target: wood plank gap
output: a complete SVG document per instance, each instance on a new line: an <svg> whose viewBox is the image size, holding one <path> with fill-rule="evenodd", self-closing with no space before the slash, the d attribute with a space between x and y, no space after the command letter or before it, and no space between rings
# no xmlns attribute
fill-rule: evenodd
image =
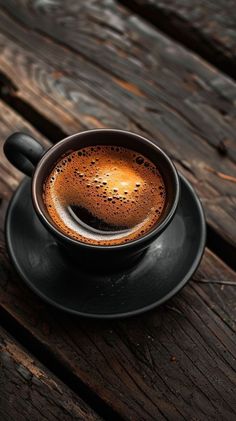
<svg viewBox="0 0 236 421"><path fill-rule="evenodd" d="M10 420L24 421L29 420L58 420L69 421L74 420L101 421L101 418L95 413L74 393L33 356L0 326L0 364L1 368L0 385L0 419L5 421Z"/></svg>
<svg viewBox="0 0 236 421"><path fill-rule="evenodd" d="M21 98L17 96L17 88L10 78L2 72L0 72L0 99L6 104L19 114L40 132L44 136L46 136L51 142L55 143L64 138L68 136L61 128L51 121L44 116L31 105Z"/></svg>
<svg viewBox="0 0 236 421"><path fill-rule="evenodd" d="M117 413L105 402L91 390L60 361L55 358L52 353L51 350L43 346L41 342L34 337L30 335L28 331L0 306L0 318L1 322L0 325L12 336L26 349L32 354L47 368L75 393L102 418L106 421L121 421L124 419Z"/></svg>
<svg viewBox="0 0 236 421"><path fill-rule="evenodd" d="M234 246L229 243L214 230L213 227L208 224L207 225L207 239L206 244L209 249L222 260L232 269L236 272L236 252Z"/></svg>
<svg viewBox="0 0 236 421"><path fill-rule="evenodd" d="M171 15L167 14L155 3L139 2L136 0L116 0L121 4L154 26L165 35L180 43L185 47L197 54L217 68L225 74L236 80L235 68L236 64L236 60L233 61L225 55L211 43L209 41L201 32L191 26L188 21L173 13Z"/></svg>

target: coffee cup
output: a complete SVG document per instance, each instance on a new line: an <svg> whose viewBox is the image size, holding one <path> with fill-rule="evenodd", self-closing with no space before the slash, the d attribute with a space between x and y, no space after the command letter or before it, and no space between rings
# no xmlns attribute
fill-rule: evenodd
<svg viewBox="0 0 236 421"><path fill-rule="evenodd" d="M168 226L175 214L179 199L180 186L177 172L173 163L164 151L157 146L155 142L147 139L142 136L126 131L114 129L98 129L86 131L72 135L62 140L46 151L37 141L27 134L21 133L14 133L6 139L4 146L5 155L12 164L26 175L32 177L31 190L33 206L39 219L46 229L55 239L69 258L76 259L79 265L84 264L90 267L115 268L133 264L151 244ZM104 245L87 243L72 237L59 229L49 212L44 200L45 192L45 181L57 163L68 154L86 147L96 147L97 145L128 149L145 157L157 167L163 179L166 191L165 204L157 223L148 231L139 237L121 244Z"/></svg>

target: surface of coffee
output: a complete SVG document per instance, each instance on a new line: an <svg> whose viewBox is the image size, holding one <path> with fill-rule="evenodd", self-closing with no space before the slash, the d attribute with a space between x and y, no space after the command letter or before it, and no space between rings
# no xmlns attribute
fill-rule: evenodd
<svg viewBox="0 0 236 421"><path fill-rule="evenodd" d="M65 234L81 242L97 245L114 245L126 243L142 236L152 229L158 221L164 208L166 197L165 187L163 179L156 166L149 160L140 154L127 148L101 145L88 147L72 152L64 157L58 162L45 182L44 189L44 201L48 211L55 225Z"/></svg>

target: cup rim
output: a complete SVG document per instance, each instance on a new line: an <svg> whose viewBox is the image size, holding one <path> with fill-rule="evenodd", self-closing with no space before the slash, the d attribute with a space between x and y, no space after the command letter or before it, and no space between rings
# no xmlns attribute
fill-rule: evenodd
<svg viewBox="0 0 236 421"><path fill-rule="evenodd" d="M92 129L73 134L64 138L45 151L38 163L33 174L31 188L33 205L36 212L43 225L63 241L69 244L77 245L92 250L113 250L128 249L135 246L141 246L147 243L151 243L153 239L165 229L172 219L176 211L178 205L180 192L180 186L178 174L174 164L166 153L152 141L136 133L125 130L108 128L100 128L98 129ZM101 245L85 243L68 236L61 231L49 221L42 210L37 198L37 180L42 168L46 165L47 160L50 155L62 145L73 139L89 133L102 132L102 131L124 134L133 136L136 138L141 140L158 150L167 162L174 177L175 189L175 197L172 205L169 211L163 221L150 231L145 234L141 237L122 244L106 245Z"/></svg>

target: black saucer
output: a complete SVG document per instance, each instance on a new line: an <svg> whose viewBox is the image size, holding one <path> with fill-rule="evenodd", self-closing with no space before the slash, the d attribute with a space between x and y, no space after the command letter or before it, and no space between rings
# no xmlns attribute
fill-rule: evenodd
<svg viewBox="0 0 236 421"><path fill-rule="evenodd" d="M206 232L204 216L200 202L190 184L181 175L181 197L177 212L172 222L163 234L153 243L144 256L134 267L119 272L102 275L95 272L88 272L80 267L79 258L77 264L68 263L61 249L39 221L32 207L29 178L24 179L14 195L9 207L6 222L6 238L9 253L14 265L21 277L32 290L47 302L64 311L82 316L97 318L115 318L135 315L151 309L165 302L180 290L192 276L200 261L204 250Z"/></svg>

